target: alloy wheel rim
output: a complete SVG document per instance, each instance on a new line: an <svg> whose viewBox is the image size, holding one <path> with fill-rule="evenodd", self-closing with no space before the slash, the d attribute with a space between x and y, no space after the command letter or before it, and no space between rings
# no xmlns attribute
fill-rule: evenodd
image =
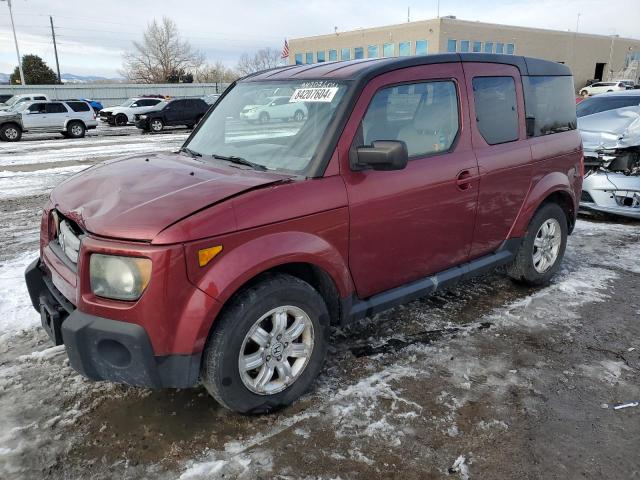
<svg viewBox="0 0 640 480"><path fill-rule="evenodd" d="M559 223L555 218L551 218L544 221L538 230L534 239L533 248L533 266L538 273L545 273L555 264L558 257L562 239L561 232L561 228Z"/></svg>
<svg viewBox="0 0 640 480"><path fill-rule="evenodd" d="M261 395L271 395L282 391L292 385L302 374L308 363L314 348L314 333L313 324L308 314L298 307L288 305L274 308L260 317L249 330L243 341L238 358L238 366L241 378L245 386L254 393Z"/></svg>
<svg viewBox="0 0 640 480"><path fill-rule="evenodd" d="M17 138L18 134L17 130L14 128L8 128L5 132L6 137L12 140L16 138Z"/></svg>
<svg viewBox="0 0 640 480"><path fill-rule="evenodd" d="M74 125L71 130L73 135L77 136L81 135L82 131L81 127L77 125Z"/></svg>
<svg viewBox="0 0 640 480"><path fill-rule="evenodd" d="M161 123L160 122L156 120L157 121L153 121L151 125L153 130L155 131L159 131L162 127Z"/></svg>

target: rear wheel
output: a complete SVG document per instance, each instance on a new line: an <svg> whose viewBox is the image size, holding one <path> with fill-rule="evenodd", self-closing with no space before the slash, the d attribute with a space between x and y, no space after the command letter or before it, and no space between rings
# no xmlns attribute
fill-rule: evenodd
<svg viewBox="0 0 640 480"><path fill-rule="evenodd" d="M587 97L589 94L587 90L582 90L580 93L581 96L583 97Z"/></svg>
<svg viewBox="0 0 640 480"><path fill-rule="evenodd" d="M270 117L268 113L266 112L261 112L259 116L259 122L262 124L267 123L270 119Z"/></svg>
<svg viewBox="0 0 640 480"><path fill-rule="evenodd" d="M0 140L11 142L20 140L22 135L22 130L20 126L16 124L10 123L12 124L5 124L0 127Z"/></svg>
<svg viewBox="0 0 640 480"><path fill-rule="evenodd" d="M306 282L286 274L264 275L259 282L236 295L219 319L205 349L201 371L203 384L216 400L229 409L243 413L264 413L290 404L307 391L319 373L326 353L329 318L326 306L320 294Z"/></svg>
<svg viewBox="0 0 640 480"><path fill-rule="evenodd" d="M151 131L154 132L159 132L163 130L164 126L164 124L162 120L158 118L157 118L150 120L149 126Z"/></svg>
<svg viewBox="0 0 640 480"><path fill-rule="evenodd" d="M67 129L67 136L71 138L81 138L85 136L85 131L86 131L85 127L83 123L78 121L73 121L68 124Z"/></svg>
<svg viewBox="0 0 640 480"><path fill-rule="evenodd" d="M530 223L523 241L512 264L507 267L508 274L515 280L531 285L543 285L547 283L559 268L563 258L566 246L568 233L567 219L564 211L557 203L547 203L542 206L534 216Z"/></svg>
<svg viewBox="0 0 640 480"><path fill-rule="evenodd" d="M114 120L114 124L117 126L126 126L128 123L128 119L127 115L120 113L121 114L117 114Z"/></svg>

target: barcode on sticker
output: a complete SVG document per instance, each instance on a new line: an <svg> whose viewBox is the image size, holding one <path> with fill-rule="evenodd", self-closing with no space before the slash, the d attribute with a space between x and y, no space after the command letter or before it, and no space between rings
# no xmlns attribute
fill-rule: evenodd
<svg viewBox="0 0 640 480"><path fill-rule="evenodd" d="M337 92L339 87L327 87L325 88L300 88L295 90L289 101L290 103L303 102L331 102Z"/></svg>

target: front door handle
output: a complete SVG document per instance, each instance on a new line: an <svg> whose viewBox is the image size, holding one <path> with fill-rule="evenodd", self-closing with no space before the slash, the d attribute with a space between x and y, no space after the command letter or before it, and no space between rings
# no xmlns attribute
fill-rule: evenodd
<svg viewBox="0 0 640 480"><path fill-rule="evenodd" d="M472 187L474 181L480 178L480 175L473 174L470 170L462 170L458 175L456 179L456 186L461 190L467 190Z"/></svg>

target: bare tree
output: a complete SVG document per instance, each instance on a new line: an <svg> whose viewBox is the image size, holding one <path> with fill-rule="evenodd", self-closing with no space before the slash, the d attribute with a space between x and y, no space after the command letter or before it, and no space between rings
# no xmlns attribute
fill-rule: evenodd
<svg viewBox="0 0 640 480"><path fill-rule="evenodd" d="M206 64L202 66L202 68L197 71L195 75L196 81L202 83L211 83L215 82L224 83L231 83L239 77L239 73L233 69L225 67L225 65L219 61L212 65Z"/></svg>
<svg viewBox="0 0 640 480"><path fill-rule="evenodd" d="M237 66L238 72L242 75L247 75L259 71L279 66L282 62L281 57L281 53L277 50L268 47L258 51L252 56L246 53L241 56Z"/></svg>
<svg viewBox="0 0 640 480"><path fill-rule="evenodd" d="M164 16L161 22L154 20L149 24L141 42L133 41L133 51L124 54L122 71L120 73L130 81L137 83L164 83L178 72L188 72L196 70L205 62L202 54L192 48L188 41L182 40L174 21Z"/></svg>

